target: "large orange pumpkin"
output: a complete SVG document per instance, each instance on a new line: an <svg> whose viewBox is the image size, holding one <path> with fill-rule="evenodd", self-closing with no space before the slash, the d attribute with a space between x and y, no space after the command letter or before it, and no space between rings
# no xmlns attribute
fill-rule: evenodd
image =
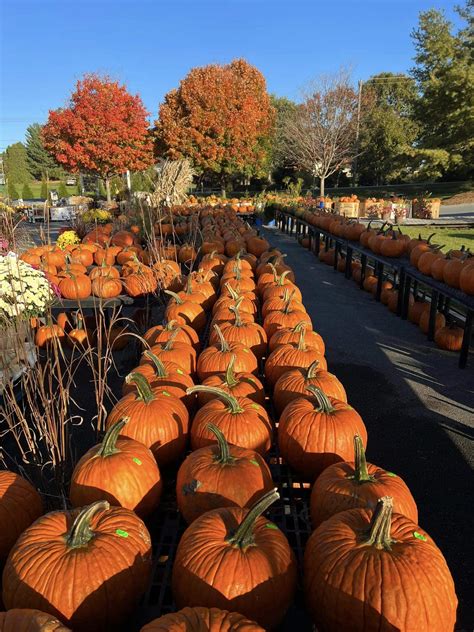
<svg viewBox="0 0 474 632"><path fill-rule="evenodd" d="M0 566L6 558L15 542L22 532L43 514L43 504L40 495L28 481L19 475L9 470L0 470Z"/></svg>
<svg viewBox="0 0 474 632"><path fill-rule="evenodd" d="M202 385L198 385L187 391L213 393L215 397L198 410L193 420L191 431L191 445L193 450L206 446L216 442L215 435L208 429L209 423L218 427L230 443L239 447L252 449L264 455L271 447L272 426L264 407L245 397L235 397L222 389Z"/></svg>
<svg viewBox="0 0 474 632"><path fill-rule="evenodd" d="M202 331L206 324L206 314L202 306L189 298L183 298L177 293L173 292L170 290L165 290L165 293L169 294L172 298L168 303L165 312L165 318L168 320L174 320L180 324L189 325L198 332Z"/></svg>
<svg viewBox="0 0 474 632"><path fill-rule="evenodd" d="M209 424L208 428L215 436L217 443L193 451L182 464L178 472L176 487L176 492L178 507L186 521L190 523L207 511L221 507L249 507L265 492L275 488L270 471L262 456L255 451L228 444L224 435L216 426Z"/></svg>
<svg viewBox="0 0 474 632"><path fill-rule="evenodd" d="M3 575L3 598L6 608L29 608L38 609L58 617L76 632L99 631L118 625L130 616L147 587L151 570L151 542L146 526L132 511L119 507L110 507L107 501L99 501L78 511L54 511L40 518L19 537L8 558Z"/></svg>
<svg viewBox="0 0 474 632"><path fill-rule="evenodd" d="M267 336L265 331L262 326L255 322L250 317L248 320L242 319L239 307L241 298L235 305L228 308L235 314L235 318L234 322L223 322L221 325L222 334L227 342L239 342L243 344L252 351L257 358L261 360L265 354L267 349ZM216 339L217 333L214 329L210 337L210 343Z"/></svg>
<svg viewBox="0 0 474 632"><path fill-rule="evenodd" d="M70 490L70 499L73 507L80 507L99 500L106 500L116 506L121 506L134 511L138 515L143 518L150 514L158 505L162 489L162 483L159 470L152 452L144 444L129 438L119 438L120 433L129 420L125 418L110 425L101 443L93 447L79 460L72 474Z"/></svg>
<svg viewBox="0 0 474 632"><path fill-rule="evenodd" d="M393 499L394 508L396 512L404 515L416 523L418 519L418 510L410 490L402 479L392 472L387 471L375 465L366 462L365 452L362 441L359 435L354 436L354 447L355 457L353 462L338 462L325 469L316 480L311 493L310 509L313 528L317 528L325 520L335 514L349 509L360 508L375 509L378 500L381 496L390 495Z"/></svg>
<svg viewBox="0 0 474 632"><path fill-rule="evenodd" d="M378 632L382 631L452 632L456 621L457 600L453 581L444 557L429 535L414 522L401 514L392 514L392 498L383 496L379 501L375 510L355 509L338 513L324 522L314 531L307 544L304 557L304 586L307 606L317 627L326 632Z"/></svg>
<svg viewBox="0 0 474 632"><path fill-rule="evenodd" d="M91 290L92 288L90 278L84 274L78 273L77 274L69 272L61 280L59 284L59 289L63 298L74 300L79 300L87 298L91 295Z"/></svg>
<svg viewBox="0 0 474 632"><path fill-rule="evenodd" d="M165 343L172 337L175 331L177 332L174 338L177 342L184 342L192 345L197 353L200 348L200 341L196 331L188 325L183 324L179 324L174 320L170 320L163 324L154 326L147 330L143 336L145 341L151 346L160 343Z"/></svg>
<svg viewBox="0 0 474 632"><path fill-rule="evenodd" d="M298 368L307 368L317 360L320 368L327 370L327 363L324 356L316 349L306 344L305 337L305 327L299 333L299 340L297 344L293 343L284 344L276 347L268 357L265 362L265 376L269 385L274 386L280 377L285 373L291 369Z"/></svg>
<svg viewBox="0 0 474 632"><path fill-rule="evenodd" d="M212 344L202 351L198 358L197 365L197 373L201 381L214 374L224 372L229 364L233 356L235 356L234 367L237 372L256 373L258 368L257 358L249 348L240 342L228 342L225 338L217 323L214 327L218 339L216 343Z"/></svg>
<svg viewBox="0 0 474 632"><path fill-rule="evenodd" d="M275 384L273 394L273 402L277 414L281 414L286 406L292 401L301 397L311 398L311 393L306 389L310 385L316 386L322 390L326 395L347 403L347 396L344 388L342 384L336 376L321 368L317 359L307 368L298 367L290 369L281 375Z"/></svg>
<svg viewBox="0 0 474 632"><path fill-rule="evenodd" d="M137 388L135 393L131 393L125 396L117 402L107 417L106 424L107 429L116 422L125 417L129 418L129 423L122 429L121 436L128 437L141 442L152 451L160 467L164 467L175 461L183 454L186 444L189 421L189 415L185 405L177 398L162 390L156 392L152 390L146 376L133 372L127 376L126 381L135 383Z"/></svg>
<svg viewBox="0 0 474 632"><path fill-rule="evenodd" d="M231 394L235 397L246 397L263 406L265 403L265 394L263 385L260 381L254 374L246 372L241 372L235 373L234 368L236 356L233 354L225 372L213 374L209 376L202 381L203 385L220 388ZM211 392L200 392L198 395L198 404L201 407L216 396Z"/></svg>
<svg viewBox="0 0 474 632"><path fill-rule="evenodd" d="M285 328L277 330L271 337L269 341L269 351L272 352L277 346L290 343L298 343L300 337L300 333L303 328L306 328L305 339L305 343L309 346L318 350L321 354L325 355L325 344L323 338L311 328L311 324L306 321L301 321L293 327Z"/></svg>
<svg viewBox="0 0 474 632"><path fill-rule="evenodd" d="M284 534L261 514L279 497L277 490L266 493L250 510L238 508L223 508L207 512L199 517L187 528L179 543L173 568L172 581L173 594L178 607L199 605L237 611L262 625L266 629L272 629L279 624L292 600L296 585L297 570L295 557Z"/></svg>
<svg viewBox="0 0 474 632"><path fill-rule="evenodd" d="M339 461L350 461L353 456L353 436L359 434L365 447L367 443L367 432L363 421L357 412L345 402L327 397L318 387L308 385L308 389L314 396L316 401L310 401L305 398L296 399L287 405L279 418L278 441L281 455L285 460L304 480L314 481L325 468Z"/></svg>

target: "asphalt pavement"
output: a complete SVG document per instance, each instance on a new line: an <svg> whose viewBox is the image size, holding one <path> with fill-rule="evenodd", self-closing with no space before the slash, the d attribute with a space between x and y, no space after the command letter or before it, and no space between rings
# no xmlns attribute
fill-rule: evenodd
<svg viewBox="0 0 474 632"><path fill-rule="evenodd" d="M365 421L369 433L367 460L401 475L410 488L418 504L420 525L431 535L445 556L454 578L459 601L457 630L474 630L473 520L474 410L474 354L465 370L458 369L458 354L440 350L414 325L398 317L332 268L319 262L314 255L297 244L296 240L275 230L263 229L265 235L273 245L287 254L285 262L293 268L306 308L312 319L314 327L323 337L326 343L329 369L341 379L347 391L349 400Z"/></svg>

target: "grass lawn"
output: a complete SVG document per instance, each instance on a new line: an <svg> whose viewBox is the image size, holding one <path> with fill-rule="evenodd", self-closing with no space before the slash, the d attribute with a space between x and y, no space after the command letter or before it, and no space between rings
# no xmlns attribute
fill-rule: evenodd
<svg viewBox="0 0 474 632"><path fill-rule="evenodd" d="M401 229L402 233L409 235L410 237L415 238L420 234L422 238L426 238L435 232L435 236L431 239L431 243L444 245L443 252L447 252L452 249L459 249L463 245L474 253L474 228L464 228L460 229L433 227L403 226L402 224Z"/></svg>
<svg viewBox="0 0 474 632"><path fill-rule="evenodd" d="M41 181L32 181L28 183L28 184L33 194L33 198L41 198L41 189L42 185ZM66 186L66 189L68 196L75 195L77 194L77 186ZM60 181L49 181L49 190L59 190ZM23 185L20 184L15 186L20 196L22 192ZM0 184L0 193L6 194L5 186Z"/></svg>

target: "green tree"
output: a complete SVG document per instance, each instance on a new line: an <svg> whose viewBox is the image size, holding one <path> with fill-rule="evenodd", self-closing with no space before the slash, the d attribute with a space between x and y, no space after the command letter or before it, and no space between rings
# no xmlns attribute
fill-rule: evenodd
<svg viewBox="0 0 474 632"><path fill-rule="evenodd" d="M418 28L412 32L416 51L415 60L416 65L412 71L421 95L415 112L421 128L419 147L425 152L420 167L439 165L435 170L441 175L449 174L461 177L472 175L472 167L474 159L474 65L472 61L473 34L472 23L472 10L474 6L473 0L468 0L464 8L458 10L459 14L467 23L467 27L454 32L452 23L448 21L443 13L433 9L420 14ZM449 159L445 160L447 154Z"/></svg>
<svg viewBox="0 0 474 632"><path fill-rule="evenodd" d="M48 197L48 185L47 181L45 177L43 177L41 183L41 188L40 197L43 199L47 199Z"/></svg>
<svg viewBox="0 0 474 632"><path fill-rule="evenodd" d="M9 182L16 184L23 184L31 181L31 175L28 170L26 149L23 143L19 142L7 147L4 154L4 165L6 176Z"/></svg>
<svg viewBox="0 0 474 632"><path fill-rule="evenodd" d="M22 188L22 199L25 200L32 199L34 196L31 188L28 183L25 183Z"/></svg>
<svg viewBox="0 0 474 632"><path fill-rule="evenodd" d="M407 177L407 161L412 152L420 127L413 118L417 95L415 80L405 75L396 75L392 73L381 73L372 77L362 85L362 116L359 141L358 175L361 182L365 184L381 184Z"/></svg>
<svg viewBox="0 0 474 632"><path fill-rule="evenodd" d="M34 123L27 128L26 135L26 144L27 162L29 170L35 179L40 180L46 173L51 178L61 177L63 170L46 149L43 144L41 133L43 126L37 123Z"/></svg>
<svg viewBox="0 0 474 632"><path fill-rule="evenodd" d="M60 198L66 197L68 196L68 192L65 184L64 181L61 181L58 188L58 194Z"/></svg>
<svg viewBox="0 0 474 632"><path fill-rule="evenodd" d="M8 181L8 186L7 188L8 192L8 196L12 199L19 199L19 195L18 190L16 186L13 182Z"/></svg>

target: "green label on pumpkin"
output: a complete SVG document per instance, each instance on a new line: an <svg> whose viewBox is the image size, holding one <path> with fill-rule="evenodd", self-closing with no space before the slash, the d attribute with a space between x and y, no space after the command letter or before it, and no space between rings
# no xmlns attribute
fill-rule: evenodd
<svg viewBox="0 0 474 632"><path fill-rule="evenodd" d="M269 529L279 530L278 529L278 528L275 524L271 523L266 523L265 527Z"/></svg>
<svg viewBox="0 0 474 632"><path fill-rule="evenodd" d="M170 397L171 395L170 393L164 390L163 389L162 394L165 396Z"/></svg>
<svg viewBox="0 0 474 632"><path fill-rule="evenodd" d="M137 465L141 465L142 463L142 462L139 458L135 457L132 459Z"/></svg>
<svg viewBox="0 0 474 632"><path fill-rule="evenodd" d="M250 406L254 409L259 410L260 408L260 406L258 404L254 403Z"/></svg>
<svg viewBox="0 0 474 632"><path fill-rule="evenodd" d="M259 464L257 460L253 459L249 459L250 463L255 464L253 465L259 466Z"/></svg>
<svg viewBox="0 0 474 632"><path fill-rule="evenodd" d="M129 535L127 531L120 529L118 529L114 532L119 536L124 538L128 538L128 534Z"/></svg>
<svg viewBox="0 0 474 632"><path fill-rule="evenodd" d="M416 539L418 539L422 541L427 541L427 537L422 534L414 530L413 535Z"/></svg>
<svg viewBox="0 0 474 632"><path fill-rule="evenodd" d="M247 348L243 348L242 351L246 353L249 353L249 350Z"/></svg>
<svg viewBox="0 0 474 632"><path fill-rule="evenodd" d="M389 471L386 471L386 474L391 477L396 477L398 476L394 473Z"/></svg>
<svg viewBox="0 0 474 632"><path fill-rule="evenodd" d="M184 375L184 371L179 368L175 371L178 373L182 375Z"/></svg>

